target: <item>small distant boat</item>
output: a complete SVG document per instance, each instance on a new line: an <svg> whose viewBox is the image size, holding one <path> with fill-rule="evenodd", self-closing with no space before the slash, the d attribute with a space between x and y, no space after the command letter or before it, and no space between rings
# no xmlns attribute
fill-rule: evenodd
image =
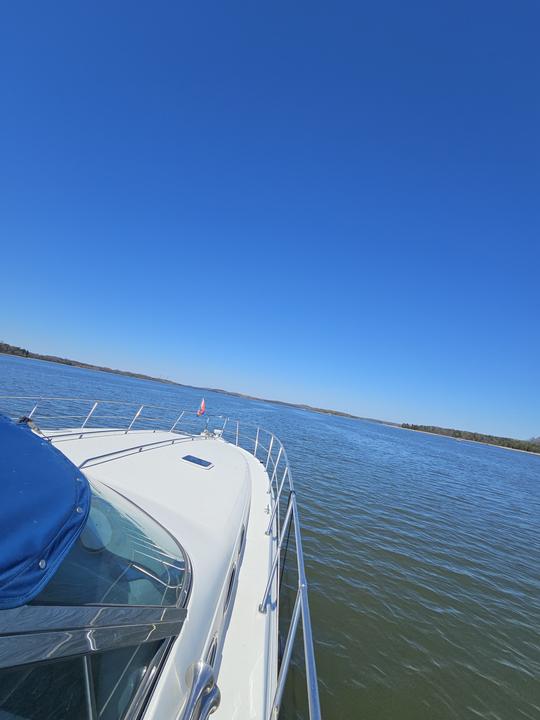
<svg viewBox="0 0 540 720"><path fill-rule="evenodd" d="M207 416L204 399L198 411L176 411L148 405L66 398L0 397L0 717L4 720L37 719L84 720L205 720L211 713L218 720L277 720L300 619L310 720L319 720L321 715L296 495L285 449L273 433L223 417ZM298 581L292 615L283 644L279 638L280 575L288 537L293 537Z"/></svg>

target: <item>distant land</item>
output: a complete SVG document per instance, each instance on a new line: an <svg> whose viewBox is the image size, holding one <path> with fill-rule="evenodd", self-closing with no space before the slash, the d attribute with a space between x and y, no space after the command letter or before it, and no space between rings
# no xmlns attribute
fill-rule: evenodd
<svg viewBox="0 0 540 720"><path fill-rule="evenodd" d="M448 436L460 440L467 440L511 449L540 454L540 437L523 440L495 436L479 433L439 427L390 422L373 418L359 416L340 411L289 402L258 397L241 393L215 388L206 388L188 385L164 378L160 378L140 373L100 366L75 360L37 353L0 341L0 354L4 354L47 361L65 365L120 375L172 385L214 392L236 397L259 401L325 414L353 419L365 420L385 425L423 432Z"/></svg>
<svg viewBox="0 0 540 720"><path fill-rule="evenodd" d="M540 454L540 437L532 438L529 440L521 440L478 433L474 432L431 426L417 425L404 423L400 426L406 429L452 437L459 440L465 440L487 444L495 445L501 447L528 452Z"/></svg>
<svg viewBox="0 0 540 720"><path fill-rule="evenodd" d="M396 424L372 418L368 418L354 415L345 412L276 400L263 398L217 388L198 387L184 384L167 379L150 376L145 374L99 366L75 360L37 353L0 341L0 354L12 355L25 358L36 359L76 367L115 374L177 386L214 392L232 396L270 403L320 413L355 419L367 420L381 424L396 425Z"/></svg>

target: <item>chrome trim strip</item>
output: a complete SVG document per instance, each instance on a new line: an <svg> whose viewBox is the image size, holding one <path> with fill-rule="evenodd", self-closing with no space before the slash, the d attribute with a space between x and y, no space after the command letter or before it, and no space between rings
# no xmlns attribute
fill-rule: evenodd
<svg viewBox="0 0 540 720"><path fill-rule="evenodd" d="M188 611L182 607L95 605L74 606L26 605L24 606L0 611L0 648L4 637L54 631L65 631L81 629L93 629L127 625L142 625L183 622Z"/></svg>
<svg viewBox="0 0 540 720"><path fill-rule="evenodd" d="M140 625L127 625L83 628L72 630L31 633L0 637L0 668L7 668L25 664L96 652L130 646L179 635L182 625L182 621Z"/></svg>
<svg viewBox="0 0 540 720"><path fill-rule="evenodd" d="M95 606L69 607L57 606L25 606L0 612L0 668L4 668L63 657L90 653L162 639L178 635L187 614L186 608L166 607L168 608L116 606L99 607Z"/></svg>

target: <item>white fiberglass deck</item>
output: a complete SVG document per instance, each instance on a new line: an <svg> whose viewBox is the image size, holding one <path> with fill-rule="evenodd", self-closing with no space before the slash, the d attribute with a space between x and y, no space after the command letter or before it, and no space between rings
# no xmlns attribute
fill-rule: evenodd
<svg viewBox="0 0 540 720"><path fill-rule="evenodd" d="M222 701L214 716L226 720L263 720L275 691L277 668L277 613L274 587L268 613L258 612L275 550L275 541L265 534L269 518L268 476L262 464L248 452L213 436L180 436L176 433L147 431L89 432L82 435L71 429L69 436L50 431L54 444L92 479L110 485L150 514L173 534L187 551L193 565L193 579L187 619L170 655L148 707L145 718L176 718L182 708L178 704L178 683L186 695L188 690L185 669L196 658L205 659L214 637L218 633L218 653L215 664ZM246 529L244 551L238 560L237 585L228 627L223 627L223 596L243 525ZM193 455L213 463L210 470L181 459L186 455ZM139 451L137 446L175 440L174 444L148 446Z"/></svg>
<svg viewBox="0 0 540 720"><path fill-rule="evenodd" d="M270 565L260 561L266 556L270 562L269 538L265 533L268 523L268 477L262 465L257 460L251 469L252 491L252 508L248 525L245 550L240 575L235 605L225 640L222 665L219 674L218 684L222 690L221 703L214 716L223 720L250 720L262 717L261 699L266 709L272 700L277 674L277 615L263 614L258 611L261 598L261 564L266 574L265 585ZM255 459L246 453L251 461ZM263 690L261 697L261 683Z"/></svg>

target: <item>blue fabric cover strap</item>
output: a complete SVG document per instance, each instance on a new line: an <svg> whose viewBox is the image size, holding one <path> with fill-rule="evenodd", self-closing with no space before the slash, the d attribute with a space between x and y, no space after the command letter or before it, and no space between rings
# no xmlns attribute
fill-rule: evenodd
<svg viewBox="0 0 540 720"><path fill-rule="evenodd" d="M86 522L90 507L91 492L87 479L59 450L24 424L17 424L0 414L0 608L11 608L21 606L32 600L49 581L80 534Z"/></svg>

